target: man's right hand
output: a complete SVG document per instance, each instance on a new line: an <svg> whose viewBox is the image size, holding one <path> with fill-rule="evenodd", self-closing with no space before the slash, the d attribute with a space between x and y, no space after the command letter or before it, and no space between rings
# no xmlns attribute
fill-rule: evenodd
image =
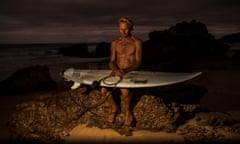
<svg viewBox="0 0 240 144"><path fill-rule="evenodd" d="M117 69L119 70L113 70L111 74L111 76L123 76L125 74L123 70Z"/></svg>

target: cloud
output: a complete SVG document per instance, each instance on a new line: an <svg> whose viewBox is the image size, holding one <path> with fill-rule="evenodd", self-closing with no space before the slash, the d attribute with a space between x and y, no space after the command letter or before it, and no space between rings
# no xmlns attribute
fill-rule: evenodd
<svg viewBox="0 0 240 144"><path fill-rule="evenodd" d="M1 0L0 5L0 38L6 38L6 36L8 41L16 41L19 36L19 41L23 40L23 37L27 37L30 35L35 38L39 37L48 39L56 39L55 41L61 37L60 41L64 40L64 33L67 35L71 35L72 40L79 40L76 33L82 34L85 39L101 39L93 37L106 37L108 40L111 36L115 36L117 32L110 32L116 30L117 18L124 16L128 16L132 18L136 25L137 34L146 35L148 31L167 28L179 22L186 21L190 21L193 19L203 22L209 25L215 26L220 28L224 26L234 26L237 31L240 26L240 20L238 17L240 2L237 0L193 0L170 0L166 1L160 0L129 0L114 1L110 0L43 0L39 1L33 0ZM0 43L5 42L1 39ZM140 28L144 28L141 32ZM30 39L26 38L26 42Z"/></svg>

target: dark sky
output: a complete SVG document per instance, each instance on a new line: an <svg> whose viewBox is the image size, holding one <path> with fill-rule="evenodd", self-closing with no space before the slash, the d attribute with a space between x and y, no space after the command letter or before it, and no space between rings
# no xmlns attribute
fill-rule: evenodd
<svg viewBox="0 0 240 144"><path fill-rule="evenodd" d="M240 31L240 0L140 0L123 0L119 1L113 0L0 0L0 43L39 43L72 42L90 42L109 41L117 37L118 37L117 20L119 17L128 16L132 18L135 24L135 30L133 33L144 40L147 39L148 33L154 30L165 30L179 22L185 21L189 22L193 19L206 24L209 31L211 33L216 37Z"/></svg>

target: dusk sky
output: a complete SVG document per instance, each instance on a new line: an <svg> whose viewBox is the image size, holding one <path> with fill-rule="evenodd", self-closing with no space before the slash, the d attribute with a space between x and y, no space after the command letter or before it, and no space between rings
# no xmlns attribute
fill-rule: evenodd
<svg viewBox="0 0 240 144"><path fill-rule="evenodd" d="M135 24L135 29L133 33L144 40L148 40L148 33L154 30L165 30L179 22L185 21L190 22L193 18L197 21L205 23L210 33L217 37L237 32L240 32L240 0L140 0L123 0L119 1L113 0L0 0L0 43L43 43L88 42L96 42L103 41L108 42L117 37L118 35L117 18L125 16L131 17Z"/></svg>

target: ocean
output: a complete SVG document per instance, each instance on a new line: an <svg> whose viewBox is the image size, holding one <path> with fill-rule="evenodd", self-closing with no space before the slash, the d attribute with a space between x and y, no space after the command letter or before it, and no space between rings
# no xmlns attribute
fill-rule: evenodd
<svg viewBox="0 0 240 144"><path fill-rule="evenodd" d="M74 44L19 44L5 45L1 44L0 47L0 81L4 80L16 71L23 68L35 65L41 65L48 66L52 75L55 79L59 79L59 73L65 69L69 67L81 68L90 69L108 69L108 63L109 59L108 57L96 58L87 58L75 57L65 56L58 54L59 48L70 46ZM230 44L231 48L231 52L238 51L240 50L240 43ZM93 43L88 43L88 52L91 53L95 51L97 44Z"/></svg>
<svg viewBox="0 0 240 144"><path fill-rule="evenodd" d="M107 64L106 64L109 59L108 57L98 58L83 58L77 57L63 56L60 54L58 54L59 49L63 47L70 46L73 44L18 44L20 45L15 44L13 45L0 45L0 81L4 80L17 70L27 67L35 65L41 65L48 66L52 75L55 77L59 76L58 73L69 67L73 67L97 69L102 69L107 68ZM96 48L96 44L88 44L88 51L89 53L94 52Z"/></svg>

